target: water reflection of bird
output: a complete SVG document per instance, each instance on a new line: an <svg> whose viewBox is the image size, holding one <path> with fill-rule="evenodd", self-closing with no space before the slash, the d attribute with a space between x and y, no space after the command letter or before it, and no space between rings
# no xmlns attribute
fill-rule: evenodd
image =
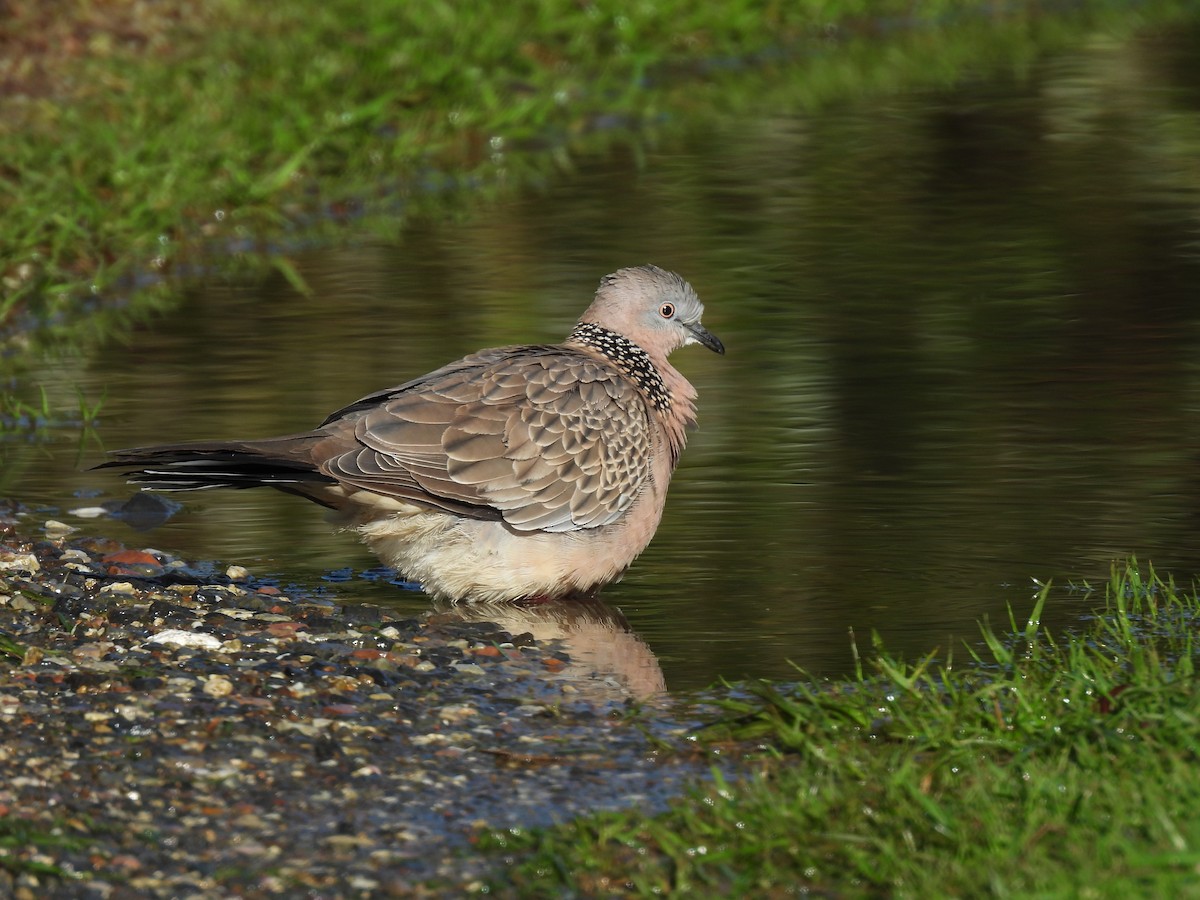
<svg viewBox="0 0 1200 900"><path fill-rule="evenodd" d="M435 596L456 600L504 600L584 595L619 577L650 541L661 519L667 487L695 416L695 389L666 359L672 351L695 342L723 354L723 344L701 325L702 305L691 286L679 276L651 265L621 270L603 279L592 303L563 343L486 349L399 386L374 393L332 414L313 432L260 440L191 442L118 451L102 467L122 468L132 481L155 491L268 486L305 497L336 511L339 522L357 531L381 558Z"/></svg>
<svg viewBox="0 0 1200 900"><path fill-rule="evenodd" d="M494 623L514 635L529 633L537 642L559 641L570 657L570 664L563 674L578 682L614 682L620 691L644 701L664 694L666 689L663 672L655 654L642 638L634 632L622 612L595 598L590 599L533 603L489 603L455 604L443 601L434 603L438 616L458 621Z"/></svg>

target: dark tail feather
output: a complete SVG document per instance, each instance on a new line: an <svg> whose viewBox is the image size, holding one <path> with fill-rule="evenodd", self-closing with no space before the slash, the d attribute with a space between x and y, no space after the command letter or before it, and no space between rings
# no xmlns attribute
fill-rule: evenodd
<svg viewBox="0 0 1200 900"><path fill-rule="evenodd" d="M217 488L240 489L265 486L296 494L329 506L321 488L334 483L333 479L319 472L307 453L308 445L301 438L253 442L194 442L112 451L110 460L93 468L120 468L131 483L156 491L190 491Z"/></svg>

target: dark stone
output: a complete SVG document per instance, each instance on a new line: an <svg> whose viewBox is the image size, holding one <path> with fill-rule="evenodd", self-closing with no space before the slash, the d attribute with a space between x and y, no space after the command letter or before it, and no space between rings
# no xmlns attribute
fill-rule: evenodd
<svg viewBox="0 0 1200 900"><path fill-rule="evenodd" d="M114 604L111 599L98 594L84 595L73 593L74 594L57 597L51 608L53 614L63 620L73 622L87 615L96 615L106 611Z"/></svg>
<svg viewBox="0 0 1200 900"><path fill-rule="evenodd" d="M350 604L343 607L342 615L344 619L351 623L360 624L379 624L382 620L383 610L378 607L356 604Z"/></svg>
<svg viewBox="0 0 1200 900"><path fill-rule="evenodd" d="M180 503L155 494L139 491L124 502L116 503L111 501L103 504L110 514L125 521L131 527L139 531L149 530L164 523L183 507Z"/></svg>
<svg viewBox="0 0 1200 900"><path fill-rule="evenodd" d="M156 599L149 606L146 612L147 618L152 621L160 618L168 621L193 620L197 617L195 611L162 599Z"/></svg>
<svg viewBox="0 0 1200 900"><path fill-rule="evenodd" d="M108 622L114 626L130 626L136 623L143 623L153 618L149 609L133 607L118 607L108 611Z"/></svg>
<svg viewBox="0 0 1200 900"><path fill-rule="evenodd" d="M270 598L265 595L254 593L253 594L239 595L237 604L240 608L255 612L261 612L271 608L275 603L276 598Z"/></svg>
<svg viewBox="0 0 1200 900"><path fill-rule="evenodd" d="M200 605L219 606L236 606L237 604L230 592L217 588L206 587L198 590L192 595L195 602Z"/></svg>
<svg viewBox="0 0 1200 900"><path fill-rule="evenodd" d="M63 684L76 692L82 687L95 686L110 680L111 676L105 673L82 671L77 670L68 672L64 675Z"/></svg>
<svg viewBox="0 0 1200 900"><path fill-rule="evenodd" d="M33 542L31 549L40 562L57 560L61 555L62 551L61 547L56 543L44 540Z"/></svg>
<svg viewBox="0 0 1200 900"><path fill-rule="evenodd" d="M324 762L344 756L344 751L336 739L329 735L322 735L315 739L313 745L313 750L314 756L318 763Z"/></svg>

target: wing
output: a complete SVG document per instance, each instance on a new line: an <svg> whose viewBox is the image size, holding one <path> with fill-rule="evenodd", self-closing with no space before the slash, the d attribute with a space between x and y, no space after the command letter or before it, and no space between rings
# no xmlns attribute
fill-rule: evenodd
<svg viewBox="0 0 1200 900"><path fill-rule="evenodd" d="M597 527L615 521L631 505L649 478L653 436L649 407L636 388L613 367L590 356L553 347L522 347L477 354L395 389L363 399L330 419L330 447L338 451L320 463L320 470L339 481L378 493L480 518L500 518L519 531L567 531Z"/></svg>

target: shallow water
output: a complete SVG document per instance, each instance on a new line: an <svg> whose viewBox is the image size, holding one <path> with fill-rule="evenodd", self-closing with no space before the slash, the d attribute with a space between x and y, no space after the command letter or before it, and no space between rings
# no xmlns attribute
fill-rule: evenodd
<svg viewBox="0 0 1200 900"><path fill-rule="evenodd" d="M53 396L106 395L98 437L109 448L198 437L251 437L307 429L346 402L483 346L561 339L585 305L600 275L624 265L653 261L687 276L707 303L706 323L729 347L724 359L691 347L674 359L700 390L700 423L683 458L657 538L622 583L607 589L597 644L622 614L675 690L746 676L789 677L794 663L820 675L851 669L850 628L865 653L872 629L910 657L976 637L978 618L1028 612L1036 579L1103 582L1113 561L1134 553L1186 582L1200 569L1200 303L1200 31L1175 29L1125 41L1097 39L1087 48L957 88L849 101L813 112L711 122L643 152L588 158L546 190L513 195L474 210L464 222L412 224L390 241L355 239L293 258L314 296L301 297L280 276L257 284L213 279L190 290L185 305L89 360L59 360L41 378ZM153 532L136 534L119 522L70 519L76 491L126 495L117 476L79 470L102 459L98 446L5 446L6 493L53 508L85 530L198 558L243 562L258 574L312 585L332 575L330 592L421 611L429 600L363 573L378 565L350 536L331 534L319 508L267 491L185 496L185 511ZM1064 590L1050 607L1055 621L1068 622L1098 600Z"/></svg>

